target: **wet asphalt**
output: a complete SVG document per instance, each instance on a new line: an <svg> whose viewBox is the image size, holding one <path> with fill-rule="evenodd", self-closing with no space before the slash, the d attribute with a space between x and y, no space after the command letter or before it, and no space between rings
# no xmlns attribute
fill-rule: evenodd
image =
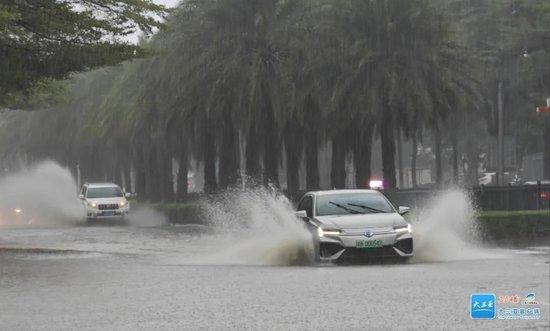
<svg viewBox="0 0 550 331"><path fill-rule="evenodd" d="M456 329L525 329L550 330L550 249L546 246L495 250L495 257L436 262L416 261L403 264L325 265L270 265L261 261L241 263L223 257L231 240L218 240L201 227L156 226L152 227L111 226L101 225L60 228L26 229L0 229L0 330L155 330L238 329L323 330ZM491 292L497 295L525 295L531 292L535 293L541 312L540 320L472 320L468 314L470 293ZM254 250L254 245L245 249Z"/></svg>

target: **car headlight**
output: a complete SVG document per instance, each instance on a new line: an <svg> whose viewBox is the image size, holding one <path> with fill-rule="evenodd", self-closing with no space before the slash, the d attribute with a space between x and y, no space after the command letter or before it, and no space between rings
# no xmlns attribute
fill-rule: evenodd
<svg viewBox="0 0 550 331"><path fill-rule="evenodd" d="M126 200L123 200L119 202L119 206L122 207L126 206L128 203Z"/></svg>
<svg viewBox="0 0 550 331"><path fill-rule="evenodd" d="M408 225L402 226L394 227L394 231L397 233L412 233L412 229L411 224L406 224Z"/></svg>
<svg viewBox="0 0 550 331"><path fill-rule="evenodd" d="M97 207L97 203L93 202L89 202L87 203L89 207L95 208Z"/></svg>
<svg viewBox="0 0 550 331"><path fill-rule="evenodd" d="M318 227L318 236L321 237L333 235L338 235L342 232L340 230L336 229L324 229L320 227Z"/></svg>

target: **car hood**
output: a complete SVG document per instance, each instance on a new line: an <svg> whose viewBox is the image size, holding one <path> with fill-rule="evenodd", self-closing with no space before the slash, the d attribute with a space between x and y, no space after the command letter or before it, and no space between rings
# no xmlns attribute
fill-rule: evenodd
<svg viewBox="0 0 550 331"><path fill-rule="evenodd" d="M388 228L400 225L402 226L407 224L403 217L397 213L372 213L368 214L337 215L321 216L317 216L316 219L327 226L342 229L362 229L370 227L375 228Z"/></svg>
<svg viewBox="0 0 550 331"><path fill-rule="evenodd" d="M87 201L91 203L102 204L117 204L122 201L124 201L124 198L120 197L115 197L113 198L99 198L87 199Z"/></svg>

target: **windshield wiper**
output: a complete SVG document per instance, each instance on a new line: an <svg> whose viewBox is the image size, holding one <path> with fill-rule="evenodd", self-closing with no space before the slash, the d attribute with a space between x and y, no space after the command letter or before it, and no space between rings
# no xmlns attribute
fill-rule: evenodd
<svg viewBox="0 0 550 331"><path fill-rule="evenodd" d="M386 213L386 211L380 210L369 206L357 204L352 203L348 203L348 205L356 207L359 207L365 209L370 210L376 213Z"/></svg>
<svg viewBox="0 0 550 331"><path fill-rule="evenodd" d="M349 213L356 214L363 214L363 213L357 210L350 208L347 207L343 205L330 201L329 202L329 203L334 205L349 212Z"/></svg>

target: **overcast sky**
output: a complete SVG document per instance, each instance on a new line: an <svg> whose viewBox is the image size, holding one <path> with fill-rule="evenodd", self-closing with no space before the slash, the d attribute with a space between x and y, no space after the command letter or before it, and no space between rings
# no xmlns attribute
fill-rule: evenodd
<svg viewBox="0 0 550 331"><path fill-rule="evenodd" d="M162 4L169 7L173 7L177 5L178 4L180 0L154 0L154 2L158 4Z"/></svg>
<svg viewBox="0 0 550 331"><path fill-rule="evenodd" d="M174 7L182 0L153 0L155 3L164 5L168 7ZM142 32L138 32L127 36L122 39L126 40L131 43L137 43Z"/></svg>

